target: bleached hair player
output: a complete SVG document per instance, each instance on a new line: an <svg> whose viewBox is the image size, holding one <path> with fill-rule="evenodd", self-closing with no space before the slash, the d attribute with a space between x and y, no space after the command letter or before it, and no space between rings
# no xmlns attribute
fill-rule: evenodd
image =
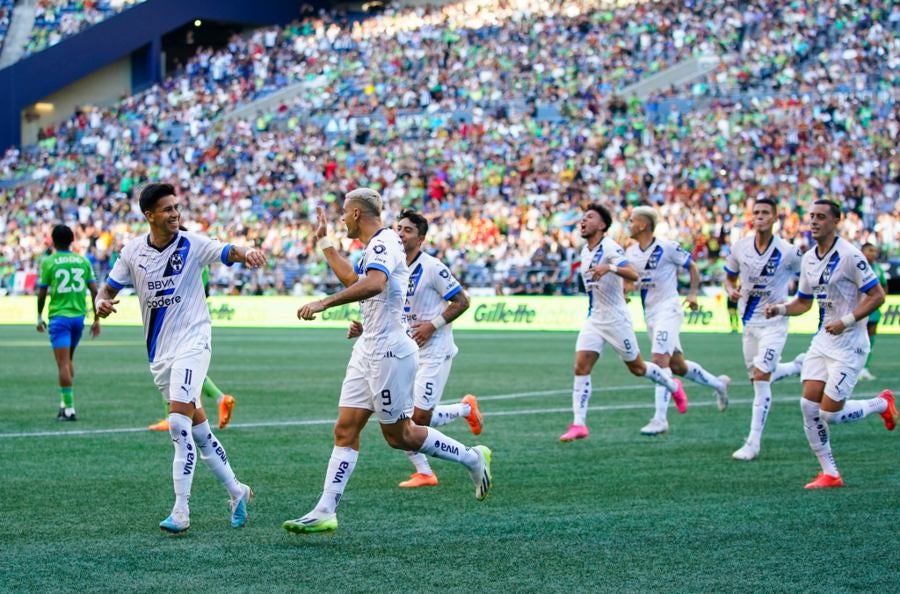
<svg viewBox="0 0 900 594"><path fill-rule="evenodd" d="M804 360L801 373L802 387L801 409L806 437L820 464L821 472L804 487L811 489L842 487L844 483L833 456L830 438L830 425L857 421L873 413L880 414L887 430L893 431L899 418L894 396L889 390L884 390L878 397L865 400L850 400L870 347L865 325L868 315L884 302L884 291L866 259L858 249L836 234L841 215L839 206L830 200L816 200L809 211L811 235L817 244L802 257L798 294L793 301L786 304L768 304L765 309L766 318L801 315L811 308L813 299L818 300L820 324Z"/></svg>
<svg viewBox="0 0 900 594"><path fill-rule="evenodd" d="M284 529L297 533L330 532L337 528L336 510L359 455L361 432L372 414L376 414L384 438L391 447L405 451L415 451L459 463L467 469L474 484L476 500L484 500L491 487L491 451L485 446L468 447L433 428L417 426L410 419L418 360L418 345L409 335L403 317L403 308L409 284L409 272L402 243L396 232L381 226L381 198L377 192L368 188L361 188L346 194L343 206L343 220L349 238L358 239L365 245L363 257L355 267L337 252L327 235L326 211L319 207L315 237L331 268L345 287L342 291L299 307L297 316L302 320L314 319L317 314L331 307L360 301L363 328L361 338L355 343L343 382L334 432L334 447L327 467L323 491L314 509L302 517L284 522Z"/></svg>
<svg viewBox="0 0 900 594"><path fill-rule="evenodd" d="M190 526L189 503L197 453L229 493L231 500L231 527L243 527L247 521L247 508L252 496L251 488L237 480L221 442L211 431L201 400L201 390L209 366L211 354L211 322L201 275L203 267L218 261L228 266L238 261L252 268L264 265L267 259L260 250L225 244L201 235L180 230L179 204L173 186L166 184L150 184L141 191L139 205L149 225L149 231L125 244L96 300L97 314L104 318L117 311L115 295L125 286L132 285L139 299L151 372L157 387L169 403L168 424L174 447L172 471L175 495L175 502L171 514L159 524L162 530L174 533L185 532Z"/></svg>
<svg viewBox="0 0 900 594"><path fill-rule="evenodd" d="M732 247L725 264L725 288L732 300L738 302L743 328L742 342L744 359L754 390L750 432L743 446L732 454L733 459L745 461L753 460L759 455L762 435L772 403L772 384L786 377L799 374L805 353L801 353L792 362L782 363L781 358L788 334L788 318L765 319L765 306L782 303L787 299L789 285L800 272L801 251L773 233L773 227L777 218L777 204L770 198L760 198L753 204L752 217L754 233L739 240Z"/></svg>
<svg viewBox="0 0 900 594"><path fill-rule="evenodd" d="M636 281L639 276L625 257L624 249L605 234L612 223L611 213L602 205L595 203L586 208L579 226L581 237L587 241L581 252L581 274L589 300L588 315L576 340L573 391L572 395L574 419L566 432L559 437L560 441L567 442L588 437L589 433L586 421L589 400L591 395L591 372L606 343L610 344L634 376L644 377L674 393L676 399L687 400L680 382L665 374L654 362L645 362L641 356L624 295L623 280Z"/></svg>
<svg viewBox="0 0 900 594"><path fill-rule="evenodd" d="M652 361L661 368L664 375L671 377L673 373L715 390L719 411L724 411L728 403L728 387L731 380L727 375L713 375L697 362L686 360L680 340L680 332L684 314L678 291L678 270L683 268L690 273L690 289L685 302L693 312L699 308L697 298L701 275L690 255L675 241L660 239L655 236L657 212L649 206L640 206L633 209L630 219L630 235L634 241L625 254L638 273L638 281L634 284L639 291L651 346ZM667 416L670 391L658 384L655 390L655 415L640 431L645 435L665 434L669 428ZM677 410L683 414L687 408L687 400L672 394Z"/></svg>

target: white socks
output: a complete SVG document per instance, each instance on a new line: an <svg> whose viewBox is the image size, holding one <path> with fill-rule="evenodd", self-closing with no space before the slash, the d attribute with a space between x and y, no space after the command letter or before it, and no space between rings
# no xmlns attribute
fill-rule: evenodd
<svg viewBox="0 0 900 594"><path fill-rule="evenodd" d="M208 420L192 427L193 438L201 457L208 467L225 487L232 498L237 499L243 495L243 489L230 466L223 446L211 432Z"/></svg>
<svg viewBox="0 0 900 594"><path fill-rule="evenodd" d="M431 468L426 455L422 453L414 451L407 451L406 453L412 463L415 467L417 473L428 475L433 475L433 471Z"/></svg>
<svg viewBox="0 0 900 594"><path fill-rule="evenodd" d="M646 370L644 376L658 385L662 385L670 392L674 392L677 390L677 386L673 380L671 372L667 375L664 372L662 368L650 361L646 361L645 364Z"/></svg>
<svg viewBox="0 0 900 594"><path fill-rule="evenodd" d="M574 419L574 424L579 425L585 425L588 405L591 395L591 375L576 375L574 378L573 392L572 396Z"/></svg>
<svg viewBox="0 0 900 594"><path fill-rule="evenodd" d="M665 422L667 421L667 410L670 398L670 392L664 385L658 384L655 387L655 412L654 419L658 421ZM663 375L670 379L672 378L672 372L670 368L662 368Z"/></svg>
<svg viewBox="0 0 900 594"><path fill-rule="evenodd" d="M751 427L748 442L758 446L761 441L761 436L763 432L772 401L771 382L767 381L753 380L754 398L752 410Z"/></svg>
<svg viewBox="0 0 900 594"><path fill-rule="evenodd" d="M459 417L463 417L468 416L471 412L471 408L468 404L462 403L455 403L457 404L439 406L435 408L430 424L431 427L437 427L448 423Z"/></svg>
<svg viewBox="0 0 900 594"><path fill-rule="evenodd" d="M194 470L196 465L196 457L195 446L192 434L191 419L184 415L177 413L170 413L168 417L170 435L172 439L175 451L173 461L172 471L174 490L176 498L174 509L188 513L188 503L190 496Z"/></svg>
<svg viewBox="0 0 900 594"><path fill-rule="evenodd" d="M804 429L808 441L820 464L822 470L826 475L839 476L830 444L828 423L821 417L819 404L801 397L800 405L803 416Z"/></svg>
<svg viewBox="0 0 900 594"><path fill-rule="evenodd" d="M478 454L463 444L453 439L430 427L426 427L427 434L419 452L442 459L457 462L465 466L470 470L475 467L479 460Z"/></svg>
<svg viewBox="0 0 900 594"><path fill-rule="evenodd" d="M857 421L873 413L883 413L887 408L887 400L877 397L866 400L847 400L843 409L837 412L823 412L821 416L830 424L839 424Z"/></svg>
<svg viewBox="0 0 900 594"><path fill-rule="evenodd" d="M696 383L713 388L715 390L723 390L725 386L721 380L717 377L712 375L696 362L690 361L685 361L688 370L684 377Z"/></svg>
<svg viewBox="0 0 900 594"><path fill-rule="evenodd" d="M777 364L776 368L771 374L770 382L773 383L787 377L799 374L802 366L796 364L792 362L790 363L781 363Z"/></svg>
<svg viewBox="0 0 900 594"><path fill-rule="evenodd" d="M347 483L354 469L358 458L359 452L348 447L340 447L335 445L328 465L322 495L315 509L325 513L335 513Z"/></svg>

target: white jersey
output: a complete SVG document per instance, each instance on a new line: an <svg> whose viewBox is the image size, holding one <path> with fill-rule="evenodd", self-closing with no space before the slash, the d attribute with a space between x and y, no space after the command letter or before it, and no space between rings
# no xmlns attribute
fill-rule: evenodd
<svg viewBox="0 0 900 594"><path fill-rule="evenodd" d="M151 245L149 233L127 242L109 274L107 284L118 290L129 285L134 286L140 303L148 354L150 362L167 360L204 342L208 346L211 340L211 324L201 272L204 267L218 261L228 264L228 256L231 246L198 234L180 231L166 247L159 249Z"/></svg>
<svg viewBox="0 0 900 594"><path fill-rule="evenodd" d="M725 270L730 277L738 276L740 280L740 293L739 308L744 326L771 326L775 320L765 318L765 309L767 305L784 303L787 298L789 281L799 274L802 252L781 238L774 235L766 248L761 253L756 249L755 235L750 235L735 243L726 261ZM787 320L783 319L783 324L787 327Z"/></svg>
<svg viewBox="0 0 900 594"><path fill-rule="evenodd" d="M462 291L461 285L440 260L420 250L420 252L409 266L410 270L409 282L404 310L405 318L410 327L413 323L430 321L441 315L446 308L446 302ZM452 334L452 326L448 324L436 330L429 341L420 350L420 358L445 358L455 354L456 350Z"/></svg>
<svg viewBox="0 0 900 594"><path fill-rule="evenodd" d="M869 340L866 329L866 319L864 318L837 336L824 332L824 325L840 319L854 310L860 299L860 294L868 291L878 284L878 279L861 252L839 236L824 256L819 257L816 248L811 249L802 257L798 297L818 300L820 319L818 331L811 344L826 353L860 354L869 351Z"/></svg>
<svg viewBox="0 0 900 594"><path fill-rule="evenodd" d="M417 345L408 335L403 313L404 304L409 283L409 270L407 266L405 252L399 236L392 229L380 229L370 240L356 268L358 275L363 276L369 270L374 269L382 272L389 278L382 292L360 302L363 328L362 337L353 348L361 348L366 356L374 358L397 357L404 357L417 351Z"/></svg>
<svg viewBox="0 0 900 594"><path fill-rule="evenodd" d="M636 243L628 248L627 253L628 259L640 276L634 287L640 290L641 300L646 319L651 319L660 314L669 315L673 311L682 312L678 291L677 278L679 267L688 268L691 262L691 256L676 241L660 240L655 237L645 250Z"/></svg>
<svg viewBox="0 0 900 594"><path fill-rule="evenodd" d="M596 281L592 280L589 269L600 264L609 264L619 266L628 265L624 250L614 241L608 237L604 237L592 250L586 244L581 250L581 274L589 299L589 310L588 315L601 321L614 323L625 321L630 325L631 319L624 296L623 287L623 280L619 275L609 272Z"/></svg>

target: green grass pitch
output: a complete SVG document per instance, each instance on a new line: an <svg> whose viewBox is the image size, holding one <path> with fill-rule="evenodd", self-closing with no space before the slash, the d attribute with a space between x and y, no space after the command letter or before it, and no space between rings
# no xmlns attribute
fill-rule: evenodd
<svg viewBox="0 0 900 594"><path fill-rule="evenodd" d="M848 487L824 492L807 492L801 487L819 471L802 431L797 377L774 385L775 400L759 460L743 464L729 458L748 432L752 391L743 373L738 335L683 335L687 355L713 371L735 377L731 408L719 414L711 391L686 381L691 407L684 417L670 410L670 435L648 439L637 432L652 414L652 385L630 375L610 350L595 368L589 440L566 444L556 441L569 422L574 333L456 333L460 349L444 399L450 402L471 391L479 395L486 418L485 432L476 439L461 420L442 429L467 444L483 443L493 448L495 488L484 503L477 502L464 469L434 460L440 487L406 492L395 486L413 470L404 455L387 447L375 426L365 430L360 460L339 511L340 528L334 535L296 536L281 530L281 521L302 515L317 502L331 446L331 422L351 345L339 330L215 330L211 378L239 399L232 426L219 433L238 476L256 490L249 527L239 531L229 528L227 494L201 463L195 476L190 531L182 536L163 535L156 526L173 504L169 435L143 430L161 416L160 397L152 385L139 328L107 328L99 340L85 339L76 357L77 424L58 424L55 367L46 337L28 327L0 327L0 591L195 591L440 592L655 591L896 591L900 578L897 523L900 502L900 435L886 432L879 416L832 428L833 446ZM880 337L873 364L877 380L858 384L856 397L870 397L886 386L900 392L900 337ZM807 347L809 336L792 336L785 353L788 359Z"/></svg>

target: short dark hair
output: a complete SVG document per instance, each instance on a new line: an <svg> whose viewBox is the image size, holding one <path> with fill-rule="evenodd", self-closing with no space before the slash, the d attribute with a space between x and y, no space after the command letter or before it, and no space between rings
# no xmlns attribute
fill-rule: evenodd
<svg viewBox="0 0 900 594"><path fill-rule="evenodd" d="M71 228L63 224L58 224L52 229L51 236L54 247L59 250L68 250L71 245L74 241L74 234Z"/></svg>
<svg viewBox="0 0 900 594"><path fill-rule="evenodd" d="M821 199L814 201L813 205L828 205L830 212L835 219L840 219L841 215L841 209L838 203L831 200L825 199Z"/></svg>
<svg viewBox="0 0 900 594"><path fill-rule="evenodd" d="M427 219L422 215L413 209L406 209L401 212L398 220L407 219L417 228L418 234L421 237L426 236L429 226Z"/></svg>
<svg viewBox="0 0 900 594"><path fill-rule="evenodd" d="M770 205L775 213L777 213L778 207L776 202L774 199L767 197L763 197L755 200L753 205L759 204L763 204Z"/></svg>
<svg viewBox="0 0 900 594"><path fill-rule="evenodd" d="M139 205L142 213L152 210L160 199L170 195L175 195L175 189L173 185L164 183L154 183L146 186L141 192L139 200Z"/></svg>
<svg viewBox="0 0 900 594"><path fill-rule="evenodd" d="M860 249L863 250L867 248L872 248L878 250L878 247L874 244L870 242L867 242L862 245Z"/></svg>
<svg viewBox="0 0 900 594"><path fill-rule="evenodd" d="M596 212L601 218L604 222L608 231L612 223L612 217L608 209L599 203L592 203L587 206L586 210Z"/></svg>

